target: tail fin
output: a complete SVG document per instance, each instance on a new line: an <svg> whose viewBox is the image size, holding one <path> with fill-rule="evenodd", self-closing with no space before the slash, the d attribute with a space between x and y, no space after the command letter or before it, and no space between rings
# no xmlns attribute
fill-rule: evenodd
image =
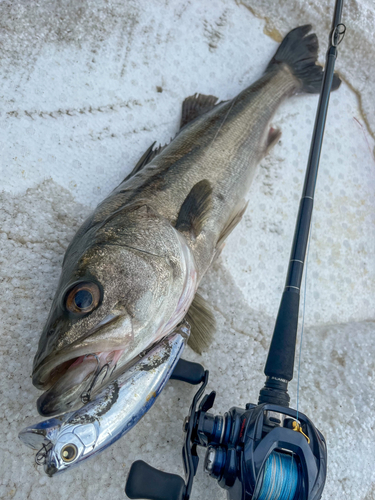
<svg viewBox="0 0 375 500"><path fill-rule="evenodd" d="M266 72L275 71L279 65L284 64L288 65L295 77L299 79L301 83L301 91L309 93L320 93L323 74L323 68L316 64L318 49L319 45L316 33L306 36L313 27L310 25L305 25L294 29L287 34L274 56L267 67ZM332 90L336 90L342 82L336 73L333 78Z"/></svg>

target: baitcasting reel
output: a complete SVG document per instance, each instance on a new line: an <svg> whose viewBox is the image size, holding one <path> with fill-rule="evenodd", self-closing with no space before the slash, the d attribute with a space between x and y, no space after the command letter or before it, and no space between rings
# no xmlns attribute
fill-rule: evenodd
<svg viewBox="0 0 375 500"><path fill-rule="evenodd" d="M301 284L309 235L318 167L338 45L342 41L346 28L341 22L342 0L336 0L335 8L322 85L301 201L299 209L285 286L281 301L265 368L266 381L264 388L260 391L258 405L247 404L245 409L233 407L223 416L216 416L208 411L214 406L215 391L205 396L198 405L208 381L208 372L200 365L180 360L171 377L193 384L202 384L195 396L184 424L185 442L182 453L187 483L179 476L159 471L140 461L135 462L130 469L125 491L130 499L140 498L154 500L189 500L199 460L197 453L198 445L207 448L204 464L205 471L225 489L229 500L320 500L326 480L327 456L325 439L306 415L289 408L288 382L293 378L295 352Z"/></svg>
<svg viewBox="0 0 375 500"><path fill-rule="evenodd" d="M220 486L227 490L228 500L270 500L276 499L284 500L305 499L314 500L320 498L325 484L327 460L326 444L324 438L307 416L287 407L272 403L272 395L261 393L259 405L247 404L245 409L234 407L222 416L209 413L214 403L216 392L205 395L196 409L208 381L208 372L200 365L180 360L171 378L182 380L189 383L196 383L199 379L202 383L192 402L189 415L184 422L185 442L182 453L186 478L186 484L180 476L159 471L142 461L135 462L130 469L125 491L130 499L171 500L189 500L194 477L198 464L197 445L207 449L203 467L209 475L217 480ZM280 399L277 393L273 399Z"/></svg>

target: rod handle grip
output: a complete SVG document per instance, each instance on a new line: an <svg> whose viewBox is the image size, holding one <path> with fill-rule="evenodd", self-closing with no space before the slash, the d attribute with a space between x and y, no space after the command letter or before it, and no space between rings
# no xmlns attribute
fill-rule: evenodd
<svg viewBox="0 0 375 500"><path fill-rule="evenodd" d="M279 378L288 381L292 380L293 376L296 341L296 337L298 325L298 321L299 303L300 299L299 290L294 291L290 289L284 291L282 297L276 322L266 363L264 372L267 377Z"/></svg>

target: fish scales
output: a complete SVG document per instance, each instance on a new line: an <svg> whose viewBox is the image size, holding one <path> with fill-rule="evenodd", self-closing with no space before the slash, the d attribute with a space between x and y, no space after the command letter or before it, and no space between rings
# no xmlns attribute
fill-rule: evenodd
<svg viewBox="0 0 375 500"><path fill-rule="evenodd" d="M213 186L213 206L200 238L194 241L190 234L186 236L193 248L199 277L203 276L211 262L219 236L236 206L242 201L254 176L256 167L266 152L269 145L267 141L268 125L280 103L298 87L298 82L285 66L277 75L267 74L231 101L222 104L183 129L174 141L147 166L132 179L117 189L115 196L120 204L146 197L149 204L157 209L159 213L175 224L180 207L194 185L206 178Z"/></svg>
<svg viewBox="0 0 375 500"><path fill-rule="evenodd" d="M268 124L277 108L284 99L300 86L286 65L277 75L267 74L240 94L233 100L219 105L193 123L186 126L172 142L148 165L129 180L122 183L106 201L99 207L93 218L94 225L114 212L131 203L145 201L174 225L180 208L193 186L203 179L207 179L213 187L213 206L203 231L199 238L193 239L189 234L185 235L193 249L198 273L198 280L202 278L209 266L215 253L215 246L223 228L236 207L240 205L254 176L256 167L269 146L267 142Z"/></svg>

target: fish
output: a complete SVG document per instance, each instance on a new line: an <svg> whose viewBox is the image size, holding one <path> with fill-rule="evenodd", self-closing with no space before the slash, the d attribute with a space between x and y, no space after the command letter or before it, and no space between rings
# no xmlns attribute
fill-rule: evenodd
<svg viewBox="0 0 375 500"><path fill-rule="evenodd" d="M231 100L219 102L216 96L196 94L183 101L180 131L169 144L162 147L150 146L130 173L94 211L81 226L66 250L59 282L34 360L32 378L33 384L44 393L38 398L37 409L41 415L49 417L81 408L105 387L138 363L143 352L170 335L184 318L190 325L189 345L198 353L208 349L215 331L215 317L208 303L199 292L200 281L224 248L226 239L240 221L247 207L245 197L260 161L280 139L281 131L271 126L271 121L277 109L286 98L298 93L320 93L323 70L317 63L318 40L310 25L303 25L289 32L270 61L261 77ZM335 74L332 89L336 90L342 82Z"/></svg>
<svg viewBox="0 0 375 500"><path fill-rule="evenodd" d="M26 428L19 433L19 437L24 444L37 451L36 458L37 463L44 466L45 473L51 477L57 473L66 471L101 452L134 427L141 417L151 408L159 394L169 379L184 348L189 335L189 327L183 323L180 327L150 350L139 362L115 381L101 389L94 399L88 403L83 408L44 421Z"/></svg>

